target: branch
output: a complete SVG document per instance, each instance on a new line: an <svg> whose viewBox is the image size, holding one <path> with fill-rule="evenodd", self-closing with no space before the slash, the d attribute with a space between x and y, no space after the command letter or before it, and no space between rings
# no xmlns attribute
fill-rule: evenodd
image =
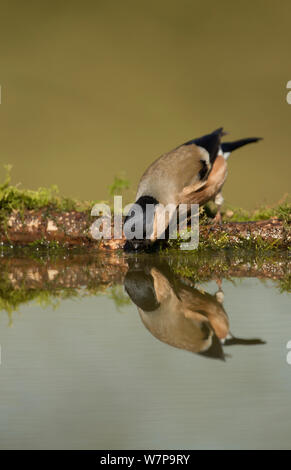
<svg viewBox="0 0 291 470"><path fill-rule="evenodd" d="M86 212L71 211L65 212L59 212L46 208L42 210L27 210L23 213L15 211L10 214L2 225L0 233L0 243L16 245L26 245L43 240L48 243L55 242L65 246L79 246L98 247L98 249L112 251L123 248L124 240L94 240L90 232L90 228L95 219ZM219 225L200 225L200 242L219 247L240 245L244 243L256 242L268 244L280 248L286 248L290 245L291 237L290 224L276 218L253 222L230 222Z"/></svg>

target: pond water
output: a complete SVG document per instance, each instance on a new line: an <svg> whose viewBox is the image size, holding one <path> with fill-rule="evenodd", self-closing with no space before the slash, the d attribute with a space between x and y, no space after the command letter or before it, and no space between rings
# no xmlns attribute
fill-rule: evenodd
<svg viewBox="0 0 291 470"><path fill-rule="evenodd" d="M44 259L21 256L9 256L1 259L1 300L0 333L1 355L0 378L0 448L5 449L46 449L50 448L85 449L174 449L291 448L291 367L287 344L291 339L291 322L290 299L285 287L289 264L285 258L260 264L256 260L240 261L228 269L228 279L222 272L221 266L211 273L203 271L204 266L197 267L191 257L184 256L182 264L170 257L163 259L153 256L134 258L114 257L90 258L81 256ZM201 279L195 278L196 267Z"/></svg>

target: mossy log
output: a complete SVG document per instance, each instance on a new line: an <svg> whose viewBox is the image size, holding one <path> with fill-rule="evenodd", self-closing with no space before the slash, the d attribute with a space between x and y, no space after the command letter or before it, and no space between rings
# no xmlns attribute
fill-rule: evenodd
<svg viewBox="0 0 291 470"><path fill-rule="evenodd" d="M52 292L65 289L86 289L93 292L102 291L110 287L123 284L124 278L129 268L128 257L124 255L120 256L114 253L109 253L100 256L92 254L70 254L66 257L60 256L38 260L25 256L14 255L0 258L0 279L5 291L12 289L47 290ZM252 277L263 279L283 280L290 277L291 269L291 261L281 253L268 258L249 256L242 258L242 254L232 257L228 257L227 253L223 252L209 258L197 259L188 258L180 260L176 258L170 269L180 278L188 279L198 283L214 279Z"/></svg>
<svg viewBox="0 0 291 470"><path fill-rule="evenodd" d="M44 306L51 306L55 308L62 299L77 298L82 298L106 293L115 303L118 309L131 302L122 288L125 277L133 259L124 254L108 253L98 254L95 250L88 252L87 248L81 253L73 253L76 249L71 249L58 251L54 249L42 250L15 248L7 251L6 255L0 258L0 310L6 311L10 319L8 324L12 325L12 313L24 305L34 300ZM282 251L277 251L266 257L261 257L239 249L234 256L229 257L227 251L221 250L213 256L206 252L202 255L190 254L186 256L171 256L160 254L158 258L163 257L170 263L173 276L192 286L199 287L201 282L212 280L233 279L243 277L256 277L263 280L272 279L274 286L282 292L290 292L290 284L291 262ZM149 257L145 255L145 265ZM157 257L152 258L157 261Z"/></svg>
<svg viewBox="0 0 291 470"><path fill-rule="evenodd" d="M126 261L121 257L117 257L114 255L98 256L82 254L70 255L66 257L58 256L54 260L48 257L44 260L33 259L28 256L13 256L0 258L0 267L1 277L5 277L9 285L15 289L19 288L24 289L82 289L84 288L89 289L98 286L99 290L118 284L122 284L128 268Z"/></svg>
<svg viewBox="0 0 291 470"><path fill-rule="evenodd" d="M89 229L96 218L91 217L88 212L68 211L62 212L46 209L41 210L27 210L23 212L13 211L2 224L0 239L1 244L22 245L27 245L41 241L49 243L56 242L65 246L86 246L97 247L101 250L107 250L111 251L122 249L124 244L124 239L116 240L94 240ZM241 245L252 241L282 248L290 246L291 237L290 224L277 218L273 218L268 220L243 222L228 222L220 225L200 225L200 242L220 246L232 246Z"/></svg>

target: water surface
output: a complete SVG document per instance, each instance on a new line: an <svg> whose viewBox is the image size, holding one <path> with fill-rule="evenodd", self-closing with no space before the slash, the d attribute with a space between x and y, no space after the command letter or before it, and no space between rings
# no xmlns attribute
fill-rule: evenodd
<svg viewBox="0 0 291 470"><path fill-rule="evenodd" d="M93 264L81 256L77 260L37 260L12 257L1 262L2 304L10 313L1 312L0 422L0 445L2 449L22 448L115 449L143 448L147 449L264 448L290 448L291 406L291 367L288 363L286 346L291 337L290 299L284 289L287 263L274 262L272 270L272 280L246 276L254 266L254 260L242 277L224 278L222 274L193 282L193 276L179 275L175 259L144 258L141 264L139 260L112 257L95 260ZM204 344L198 334L197 309L210 327L203 329L204 339L214 335L214 324L217 331L228 330L239 340L229 338L209 355L201 354ZM156 299L166 307L166 321L158 309L142 313L141 307L153 309ZM183 262L189 269L194 266L194 261L185 257ZM179 321L175 320L178 308L180 313ZM131 299L124 289L124 282ZM154 272L155 282L150 279Z"/></svg>

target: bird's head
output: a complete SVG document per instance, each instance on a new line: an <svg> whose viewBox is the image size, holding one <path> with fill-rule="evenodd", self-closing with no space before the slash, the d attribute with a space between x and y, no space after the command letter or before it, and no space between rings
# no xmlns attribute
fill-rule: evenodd
<svg viewBox="0 0 291 470"><path fill-rule="evenodd" d="M154 230L156 211L158 206L158 202L154 197L148 196L142 196L132 205L125 219L123 228L126 239L124 250L128 252L134 252L145 251L151 247L156 239L157 238Z"/></svg>

